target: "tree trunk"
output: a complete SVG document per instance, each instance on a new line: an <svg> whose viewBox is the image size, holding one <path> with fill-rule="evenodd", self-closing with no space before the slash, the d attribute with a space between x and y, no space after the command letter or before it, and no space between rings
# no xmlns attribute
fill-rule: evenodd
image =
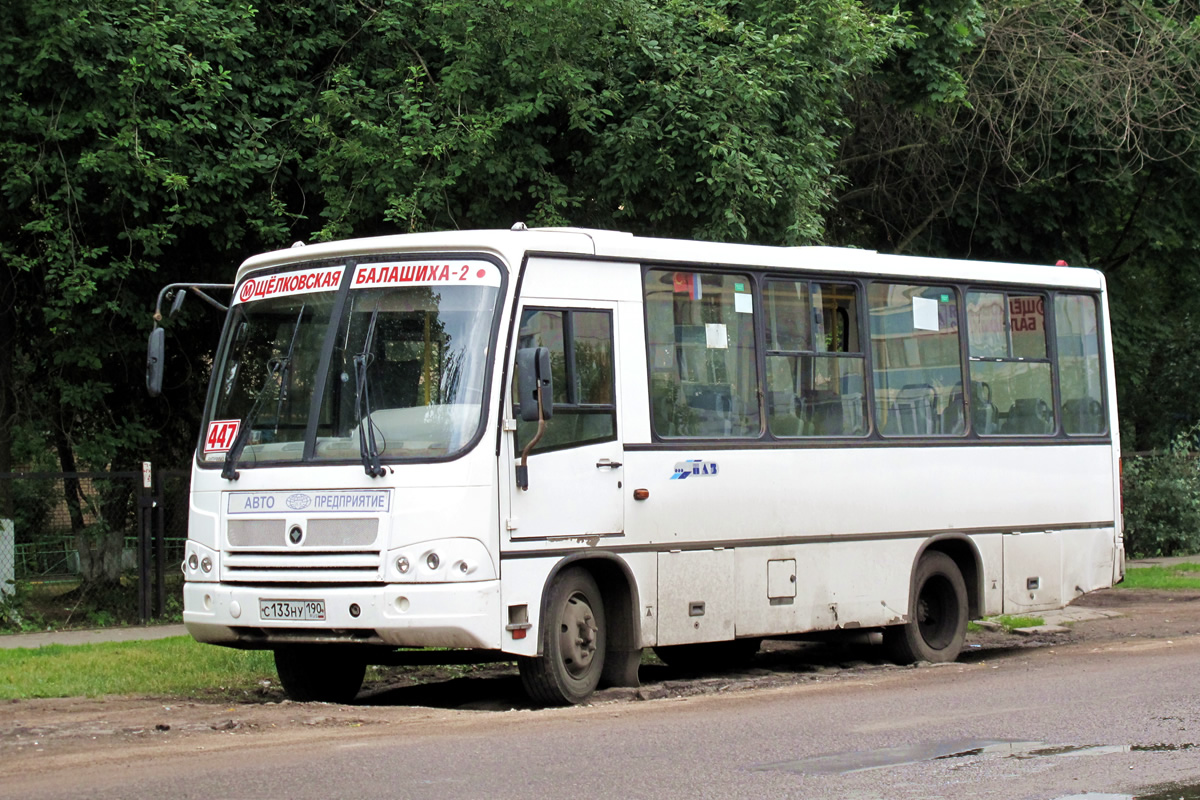
<svg viewBox="0 0 1200 800"><path fill-rule="evenodd" d="M77 471L72 448L59 419L54 427L53 435L62 470L64 474L64 480L63 487L65 500L71 520L72 530L77 534L84 530L84 520L82 506L82 493L79 481L75 475Z"/></svg>
<svg viewBox="0 0 1200 800"><path fill-rule="evenodd" d="M100 535L84 533L76 533L75 542L79 556L81 577L86 584L93 585L106 584L110 585L118 583L122 570L122 559L124 543L124 531L110 531Z"/></svg>

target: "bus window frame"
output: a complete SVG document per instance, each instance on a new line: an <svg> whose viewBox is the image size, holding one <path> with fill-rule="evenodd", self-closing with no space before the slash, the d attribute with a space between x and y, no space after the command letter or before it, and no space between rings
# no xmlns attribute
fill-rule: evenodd
<svg viewBox="0 0 1200 800"><path fill-rule="evenodd" d="M646 411L650 426L648 444L625 443L629 450L719 450L787 448L923 447L964 446L1088 445L1112 442L1109 364L1105 355L1109 348L1105 293L1100 289L1015 282L976 282L966 278L912 274L886 274L798 269L793 271L747 264L727 264L680 262L646 258L639 261L642 295L643 353L647 389L651 379L649 320L645 305L645 277L649 269L747 275L754 291L756 366L760 396L760 434L754 438L661 437L654 428L652 402L648 392ZM1046 313L1047 359L1050 364L1056 430L1048 434L980 435L969 422L962 433L897 437L882 435L878 427L873 400L867 402L867 434L859 436L831 437L778 437L770 433L767 421L765 391L766 328L764 288L767 281L779 279L812 283L855 284L860 304L858 326L863 348L865 390L874 398L874 363L870 352L869 307L866 295L872 282L949 287L956 295L961 374L969 377L969 343L966 320L966 295L975 291L1043 295L1051 308L1059 295L1089 297L1096 308L1103 433L1065 434L1058 374L1057 334L1053 312ZM972 406L969 393L964 393L964 413L970 421Z"/></svg>

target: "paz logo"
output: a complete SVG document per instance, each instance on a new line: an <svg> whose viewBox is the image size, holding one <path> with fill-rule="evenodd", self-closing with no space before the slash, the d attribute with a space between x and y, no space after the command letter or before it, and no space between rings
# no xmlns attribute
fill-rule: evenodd
<svg viewBox="0 0 1200 800"><path fill-rule="evenodd" d="M715 462L707 461L703 459L694 459L676 463L674 467L674 473L671 477L671 480L683 480L690 477L709 476L714 476L718 474L718 466Z"/></svg>
<svg viewBox="0 0 1200 800"><path fill-rule="evenodd" d="M309 495L304 493L294 493L287 497L285 502L288 507L294 510L302 510L308 508L312 501Z"/></svg>

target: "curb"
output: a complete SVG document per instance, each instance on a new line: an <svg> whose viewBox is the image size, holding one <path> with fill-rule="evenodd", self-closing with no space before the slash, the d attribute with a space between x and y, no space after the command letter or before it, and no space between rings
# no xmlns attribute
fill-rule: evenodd
<svg viewBox="0 0 1200 800"><path fill-rule="evenodd" d="M164 625L60 631L0 635L0 649L30 648L34 649L49 645L75 645L108 642L142 641L184 636L188 636L186 628L183 624Z"/></svg>

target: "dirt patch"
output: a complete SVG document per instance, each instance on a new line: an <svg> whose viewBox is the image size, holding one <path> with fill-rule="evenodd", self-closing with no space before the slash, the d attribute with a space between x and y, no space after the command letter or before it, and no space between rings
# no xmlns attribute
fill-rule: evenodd
<svg viewBox="0 0 1200 800"><path fill-rule="evenodd" d="M337 728L340 732L368 731L381 725L400 725L452 719L462 711L518 711L530 709L513 663L372 670L356 704L349 706L289 703L275 683L259 686L234 699L123 697L13 701L0 704L0 776L21 764L55 755L58 760L105 758L142 747L182 751L242 746L252 737L310 736L313 730ZM746 691L811 682L845 681L910 669L954 669L954 665L898 667L885 662L880 647L861 636L856 640L818 642L785 640L767 642L747 668L722 673L683 671L652 662L642 665L640 689L606 689L594 695L593 704L611 704ZM971 632L961 663L995 665L1020 659L1031 651L1052 645L1059 654L1149 639L1176 639L1200 634L1200 592L1113 589L1084 596L1075 605L1118 611L1121 616L1076 623L1065 633L1027 637L996 631Z"/></svg>
<svg viewBox="0 0 1200 800"><path fill-rule="evenodd" d="M1200 634L1200 592L1155 590L1148 589L1126 590L1117 588L1098 591L1081 597L1071 605L1092 608L1098 608L1118 612L1121 616L1078 623L1071 636L1090 641L1098 641L1126 638L1171 638Z"/></svg>

